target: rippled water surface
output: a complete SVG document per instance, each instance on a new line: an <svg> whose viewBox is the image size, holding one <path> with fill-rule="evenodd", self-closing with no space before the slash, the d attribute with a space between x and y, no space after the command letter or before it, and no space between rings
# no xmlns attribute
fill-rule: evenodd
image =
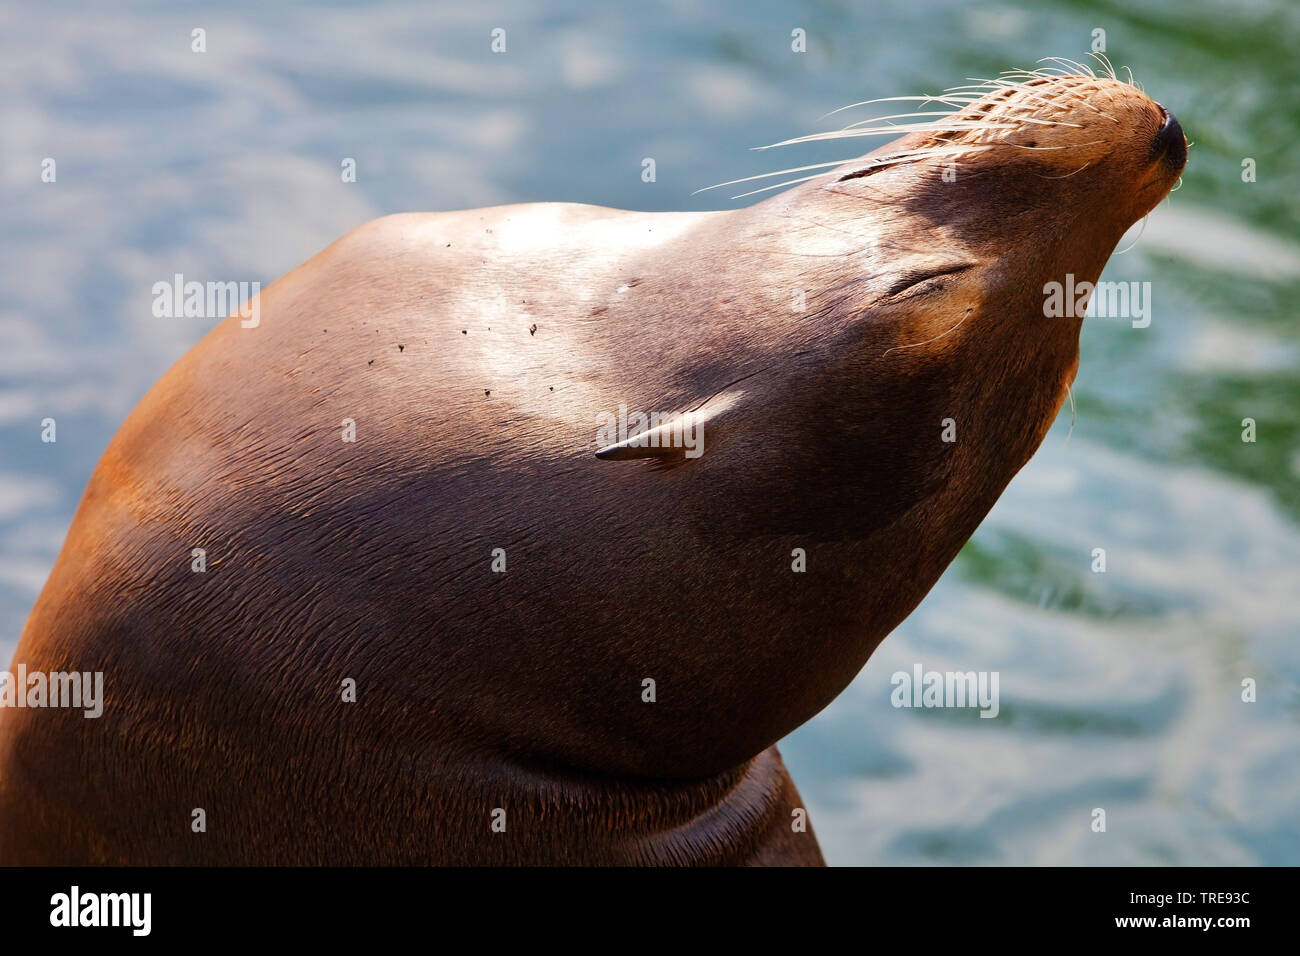
<svg viewBox="0 0 1300 956"><path fill-rule="evenodd" d="M152 318L151 284L175 273L271 281L359 222L382 213L559 199L642 209L705 209L739 204L700 186L847 153L754 153L748 147L828 127L821 114L859 99L938 90L1053 55L1081 57L1102 28L1110 55L1178 116L1193 146L1182 188L1156 210L1134 250L1110 262L1105 278L1153 283L1151 327L1105 318L1085 323L1073 433L1068 411L937 587L836 702L782 745L831 863L1300 864L1300 610L1300 434L1298 181L1300 6L1287 1L1193 2L900 3L591 5L565 0L543 3L96 4L88 1L0 7L3 210L0 235L0 653L6 660L56 554L88 475L118 424L151 383L207 330L201 322ZM1000 672L1001 716L986 721L971 711L893 709L889 676L920 661L926 669ZM57 418L59 442L39 442L39 421ZM488 32L507 29L507 54L490 54ZM357 159L358 182L340 183L340 158ZM57 158L57 184L38 181L42 158ZM1091 808L1107 809L1107 833L1090 832ZM190 53L192 28L206 29L208 53ZM790 52L791 29L807 30L808 53ZM640 181L644 156L657 159L657 183ZM1107 549L1107 573L1089 570L1094 547ZM1258 681L1258 702L1240 701L1244 677ZM1257 160L1257 182L1241 181L1242 158ZM1245 417L1257 420L1258 442L1240 441Z"/></svg>

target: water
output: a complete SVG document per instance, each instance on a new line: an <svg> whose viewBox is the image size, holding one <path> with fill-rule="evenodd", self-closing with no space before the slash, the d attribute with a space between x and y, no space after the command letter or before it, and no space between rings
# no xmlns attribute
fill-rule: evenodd
<svg viewBox="0 0 1300 956"><path fill-rule="evenodd" d="M593 9L572 0L532 3L114 4L84 2L0 7L3 212L0 239L0 656L6 659L56 554L90 470L123 417L155 379L206 331L202 323L151 317L151 284L175 273L270 282L361 221L389 212L559 199L649 210L729 207L728 192L691 194L707 184L850 153L754 153L748 147L828 127L821 114L859 99L936 90L1052 55L1082 57L1100 27L1112 61L1129 64L1149 92L1175 112L1194 145L1182 188L1153 214L1137 247L1108 266L1105 279L1152 282L1153 323L1145 330L1111 318L1085 323L1073 434L1067 412L941 582L836 702L782 745L831 863L1300 864L1300 612L1295 608L1300 551L1300 347L1299 72L1300 8L1286 0L1245 4L1048 2L1025 6L916 0L864 12L849 4L677 3ZM890 675L919 662L933 670L998 670L1002 716L890 707ZM507 53L489 53L489 30L506 28ZM41 443L39 422L55 417L59 442ZM42 158L57 159L57 183L39 182ZM207 30L207 53L189 52L192 28ZM808 53L791 53L791 29L807 30ZM357 183L339 181L342 158L357 160ZM1240 442L1242 418L1257 420L1259 441ZM1258 182L1241 182L1242 157L1257 160ZM1107 833L1091 832L1092 808L1107 809ZM1094 547L1107 549L1107 573L1089 570ZM1240 701L1245 677L1258 681L1258 702ZM642 158L656 159L657 182L641 182Z"/></svg>

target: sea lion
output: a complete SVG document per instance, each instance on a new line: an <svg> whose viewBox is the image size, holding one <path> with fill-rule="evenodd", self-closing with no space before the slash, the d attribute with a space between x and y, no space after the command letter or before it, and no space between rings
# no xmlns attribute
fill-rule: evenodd
<svg viewBox="0 0 1300 956"><path fill-rule="evenodd" d="M1134 87L1112 78L1038 71L937 98L953 110L881 148L754 206L716 213L650 214L556 203L385 217L356 229L264 291L255 328L229 318L177 363L129 415L92 477L13 660L31 672L103 672L103 717L39 707L0 709L0 863L205 864L820 863L822 856L774 743L830 703L931 587L1051 426L1077 368L1080 317L1045 318L1044 285L1067 277L1094 282L1123 232L1169 192L1187 157L1175 118ZM655 442L610 425L640 413Z"/></svg>

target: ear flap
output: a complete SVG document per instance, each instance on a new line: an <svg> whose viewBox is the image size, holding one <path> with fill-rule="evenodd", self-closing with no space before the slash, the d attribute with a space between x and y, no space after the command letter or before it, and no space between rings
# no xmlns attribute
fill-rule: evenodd
<svg viewBox="0 0 1300 956"><path fill-rule="evenodd" d="M654 459L662 461L681 461L700 457L704 453L706 424L712 429L716 426L722 413L736 405L742 395L742 391L724 392L708 400L700 408L675 414L647 429L616 443L600 449L595 453L598 459L620 461L625 460Z"/></svg>

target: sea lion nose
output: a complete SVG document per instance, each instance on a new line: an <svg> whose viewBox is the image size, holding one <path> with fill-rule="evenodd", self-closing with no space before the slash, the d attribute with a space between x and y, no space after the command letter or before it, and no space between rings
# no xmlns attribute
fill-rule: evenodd
<svg viewBox="0 0 1300 956"><path fill-rule="evenodd" d="M1179 123L1174 115L1162 106L1161 110L1163 119L1162 125L1155 138L1155 152L1159 155L1176 171L1180 171L1185 164L1187 157L1187 146L1185 137Z"/></svg>

